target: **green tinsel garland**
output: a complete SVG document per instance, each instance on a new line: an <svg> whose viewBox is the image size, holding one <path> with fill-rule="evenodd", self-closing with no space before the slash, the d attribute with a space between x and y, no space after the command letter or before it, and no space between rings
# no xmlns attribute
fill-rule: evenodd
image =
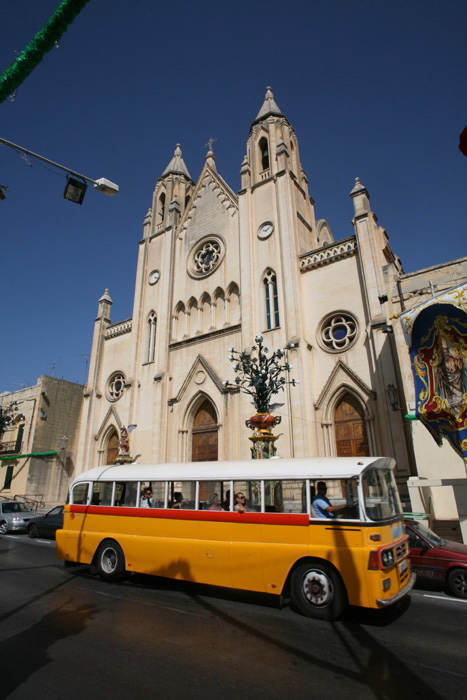
<svg viewBox="0 0 467 700"><path fill-rule="evenodd" d="M63 0L43 28L36 34L34 38L18 57L3 73L0 77L0 102L2 102L17 89L43 58L44 54L53 48L55 44L67 29L69 24L73 21L89 0Z"/></svg>

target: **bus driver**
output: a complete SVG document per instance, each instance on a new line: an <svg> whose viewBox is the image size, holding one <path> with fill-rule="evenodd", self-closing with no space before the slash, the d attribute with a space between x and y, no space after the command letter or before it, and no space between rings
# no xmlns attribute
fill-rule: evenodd
<svg viewBox="0 0 467 700"><path fill-rule="evenodd" d="M312 505L317 518L335 518L337 512L343 511L347 507L346 504L333 506L326 496L327 490L327 484L323 481L319 481L317 485L317 494L313 499Z"/></svg>

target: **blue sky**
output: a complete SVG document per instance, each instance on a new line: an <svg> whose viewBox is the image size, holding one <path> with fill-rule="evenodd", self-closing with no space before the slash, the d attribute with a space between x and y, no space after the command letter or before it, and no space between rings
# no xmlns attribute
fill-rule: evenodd
<svg viewBox="0 0 467 700"><path fill-rule="evenodd" d="M272 87L276 101L295 129L317 217L327 219L336 240L353 234L350 193L357 175L370 192L372 207L407 272L466 256L467 160L458 149L458 136L467 123L466 1L383 0L315 0L214 2L210 0L158 3L147 0L91 0L63 36L59 47L48 53L19 89L15 99L0 103L0 136L94 179L105 177L119 184L120 194L109 198L89 188L82 207L63 199L64 175L30 160L30 166L13 150L0 145L0 183L10 188L0 208L3 339L1 345L0 392L35 383L41 373L83 383L99 296L108 288L113 299L112 322L131 317L138 243L154 186L180 141L190 175L196 180L203 166L206 142L212 135L218 170L236 192L240 187L239 173L250 126L262 104L267 84ZM3 4L0 31L0 72L7 68L54 12L59 0L18 0Z"/></svg>

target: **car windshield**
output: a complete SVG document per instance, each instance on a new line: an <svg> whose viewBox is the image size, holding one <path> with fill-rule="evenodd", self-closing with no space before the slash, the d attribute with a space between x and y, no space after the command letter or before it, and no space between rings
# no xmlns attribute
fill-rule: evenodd
<svg viewBox="0 0 467 700"><path fill-rule="evenodd" d="M2 509L3 513L10 513L27 512L31 512L30 510L25 504L21 503L4 503Z"/></svg>
<svg viewBox="0 0 467 700"><path fill-rule="evenodd" d="M392 470L386 469L377 469L373 468L365 471L362 476L362 483L364 498L365 510L368 517L374 521L379 521L398 516L402 516L402 508L394 477Z"/></svg>
<svg viewBox="0 0 467 700"><path fill-rule="evenodd" d="M441 545L443 541L437 534L427 527L416 521L410 520L410 527L421 535L433 545L437 547Z"/></svg>

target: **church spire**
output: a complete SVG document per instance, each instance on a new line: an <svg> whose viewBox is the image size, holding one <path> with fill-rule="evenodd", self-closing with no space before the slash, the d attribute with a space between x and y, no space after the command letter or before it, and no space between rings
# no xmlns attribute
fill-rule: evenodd
<svg viewBox="0 0 467 700"><path fill-rule="evenodd" d="M180 174L186 177L191 181L191 177L186 166L184 161L182 157L182 152L179 144L177 144L174 153L173 157L164 171L161 177L171 174Z"/></svg>
<svg viewBox="0 0 467 700"><path fill-rule="evenodd" d="M274 99L274 97L270 86L268 86L263 104L254 122L261 120L270 115L279 116L284 116Z"/></svg>

